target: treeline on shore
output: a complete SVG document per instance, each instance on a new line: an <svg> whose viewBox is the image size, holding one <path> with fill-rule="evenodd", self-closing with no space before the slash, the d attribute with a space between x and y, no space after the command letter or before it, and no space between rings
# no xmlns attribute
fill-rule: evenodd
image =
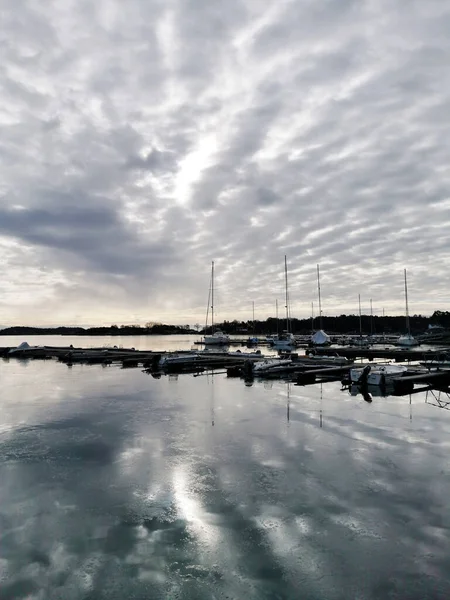
<svg viewBox="0 0 450 600"><path fill-rule="evenodd" d="M192 334L197 332L186 326L180 326L164 324L155 324L149 327L137 325L114 325L103 327L92 327L88 328L78 327L68 327L64 326L58 327L47 327L43 328L39 327L19 326L10 327L0 330L0 335L52 335L75 336L115 336L138 335L162 335L185 334Z"/></svg>
<svg viewBox="0 0 450 600"><path fill-rule="evenodd" d="M148 323L144 326L136 325L112 325L108 327L42 327L17 326L0 329L0 335L28 335L105 336L148 335L199 334L210 332L210 327L204 329L197 324L192 328L188 325L174 325L159 323ZM327 316L323 315L320 323L317 317L313 323L311 319L290 319L290 327L293 332L299 334L307 334L322 327L327 333L340 333L344 334L359 333L359 315L351 315ZM266 335L281 331L286 328L285 320L270 317L264 321L241 321L235 320L216 323L215 327L229 334L246 335ZM405 316L377 316L363 315L361 319L363 333L396 333L405 331ZM410 316L411 331L415 334L423 333L428 330L429 325L438 326L444 329L450 329L450 311L435 311L431 317L419 315Z"/></svg>
<svg viewBox="0 0 450 600"><path fill-rule="evenodd" d="M328 316L323 315L321 321L319 318L311 319L298 319L292 318L289 323L291 331L300 335L306 335L321 328L331 334L358 334L360 330L360 320L359 315L344 315ZM214 326L229 334L267 335L286 330L286 320L271 317L263 321L225 321ZM364 334L400 333L405 332L406 326L405 316L381 316L361 315L361 326ZM413 334L419 334L429 330L429 325L444 329L450 329L450 312L436 311L432 316L410 315L410 327ZM201 330L209 333L211 328Z"/></svg>

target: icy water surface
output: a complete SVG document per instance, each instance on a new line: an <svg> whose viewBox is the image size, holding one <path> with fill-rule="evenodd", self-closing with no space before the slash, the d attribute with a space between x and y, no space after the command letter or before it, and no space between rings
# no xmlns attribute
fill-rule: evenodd
<svg viewBox="0 0 450 600"><path fill-rule="evenodd" d="M223 375L194 377L188 375L155 379L137 369L78 365L71 368L53 361L0 361L0 599L22 598L43 600L246 599L450 599L449 497L450 413L425 402L425 394L396 398L374 398L371 404L340 390L340 384L301 387L255 382L252 387Z"/></svg>

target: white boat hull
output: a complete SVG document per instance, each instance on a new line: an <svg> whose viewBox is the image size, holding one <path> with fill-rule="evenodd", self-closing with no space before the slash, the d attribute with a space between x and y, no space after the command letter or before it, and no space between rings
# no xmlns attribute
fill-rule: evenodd
<svg viewBox="0 0 450 600"><path fill-rule="evenodd" d="M396 346L407 347L405 348L418 346L421 344L412 336L408 335L404 335L399 337L396 342Z"/></svg>
<svg viewBox="0 0 450 600"><path fill-rule="evenodd" d="M292 333L284 332L283 334L273 340L272 344L273 348L280 350L291 350L297 346L295 338Z"/></svg>
<svg viewBox="0 0 450 600"><path fill-rule="evenodd" d="M407 371L407 367L396 365L387 365L385 366L375 367L369 371L365 382L369 385L373 385L378 386L387 384L393 380L403 376ZM350 378L353 383L358 383L363 373L364 369L360 368L350 369Z"/></svg>
<svg viewBox="0 0 450 600"><path fill-rule="evenodd" d="M205 336L204 339L204 344L207 345L211 345L220 346L229 345L230 343L230 339L228 335L218 331L217 332L209 336Z"/></svg>
<svg viewBox="0 0 450 600"><path fill-rule="evenodd" d="M292 361L289 359L285 359L269 358L264 360L255 362L253 365L253 372L255 375L269 372L274 369L292 364Z"/></svg>
<svg viewBox="0 0 450 600"><path fill-rule="evenodd" d="M315 363L319 363L335 365L346 365L351 364L352 360L342 356L336 355L330 355L314 354L314 352L311 352L305 356L310 361Z"/></svg>

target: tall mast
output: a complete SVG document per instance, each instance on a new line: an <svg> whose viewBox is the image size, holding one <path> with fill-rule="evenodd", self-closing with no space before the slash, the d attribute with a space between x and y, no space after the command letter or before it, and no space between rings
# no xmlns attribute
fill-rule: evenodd
<svg viewBox="0 0 450 600"><path fill-rule="evenodd" d="M361 307L360 294L358 295L359 307L359 322L360 334L360 338L362 338L362 322L361 311Z"/></svg>
<svg viewBox="0 0 450 600"><path fill-rule="evenodd" d="M255 335L255 314L254 305L254 301L252 301L252 305L253 321L253 335Z"/></svg>
<svg viewBox="0 0 450 600"><path fill-rule="evenodd" d="M279 318L278 303L278 299L276 299L276 321L277 335L279 335Z"/></svg>
<svg viewBox="0 0 450 600"><path fill-rule="evenodd" d="M321 299L320 280L320 275L319 264L317 264L317 272L318 292L319 312L319 327L322 331L323 327L322 318Z"/></svg>
<svg viewBox="0 0 450 600"><path fill-rule="evenodd" d="M407 284L407 280L406 269L404 269L404 282L405 294L406 314L406 322L407 332L409 336L411 335L410 328L409 312L408 307L408 301Z"/></svg>
<svg viewBox="0 0 450 600"><path fill-rule="evenodd" d="M288 299L288 287L287 266L287 258L285 254L285 294L286 322L286 329L289 334L290 329L289 324L289 320Z"/></svg>
<svg viewBox="0 0 450 600"><path fill-rule="evenodd" d="M210 279L209 286L208 296L207 307L205 325L205 333L207 333L208 322L209 316L210 305L211 297L211 281Z"/></svg>
<svg viewBox="0 0 450 600"><path fill-rule="evenodd" d="M211 280L211 319L212 323L211 328L211 332L213 335L214 331L214 261L212 261Z"/></svg>
<svg viewBox="0 0 450 600"><path fill-rule="evenodd" d="M314 333L314 304L315 303L311 302L311 332Z"/></svg>
<svg viewBox="0 0 450 600"><path fill-rule="evenodd" d="M373 334L373 314L372 299L370 299L370 331L371 337Z"/></svg>

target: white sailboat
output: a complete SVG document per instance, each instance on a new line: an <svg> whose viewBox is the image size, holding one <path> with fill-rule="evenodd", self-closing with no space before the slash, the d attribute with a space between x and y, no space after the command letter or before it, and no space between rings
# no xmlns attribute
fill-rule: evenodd
<svg viewBox="0 0 450 600"><path fill-rule="evenodd" d="M319 330L314 333L311 337L311 344L315 346L327 346L331 345L331 341L329 336L325 332L323 329L322 315L321 302L320 277L319 263L317 266L317 280L318 290L319 312Z"/></svg>
<svg viewBox="0 0 450 600"><path fill-rule="evenodd" d="M396 345L403 347L414 347L420 345L418 341L411 335L410 326L409 312L408 305L407 280L406 269L404 269L404 284L405 294L406 316L406 325L407 333L399 337L396 342Z"/></svg>
<svg viewBox="0 0 450 600"><path fill-rule="evenodd" d="M275 338L272 343L273 348L280 350L291 350L296 347L296 341L294 336L290 329L289 301L288 288L287 263L287 258L285 254L285 297L286 319L286 330Z"/></svg>
<svg viewBox="0 0 450 600"><path fill-rule="evenodd" d="M361 305L360 294L358 295L359 311L359 338L352 338L350 342L350 346L355 346L361 349L367 349L371 346L366 337L363 337L362 332L362 322Z"/></svg>
<svg viewBox="0 0 450 600"><path fill-rule="evenodd" d="M212 261L211 276L210 299L211 297L211 335L205 335L203 340L205 345L225 346L230 344L230 339L228 335L219 330L214 331L214 261Z"/></svg>

